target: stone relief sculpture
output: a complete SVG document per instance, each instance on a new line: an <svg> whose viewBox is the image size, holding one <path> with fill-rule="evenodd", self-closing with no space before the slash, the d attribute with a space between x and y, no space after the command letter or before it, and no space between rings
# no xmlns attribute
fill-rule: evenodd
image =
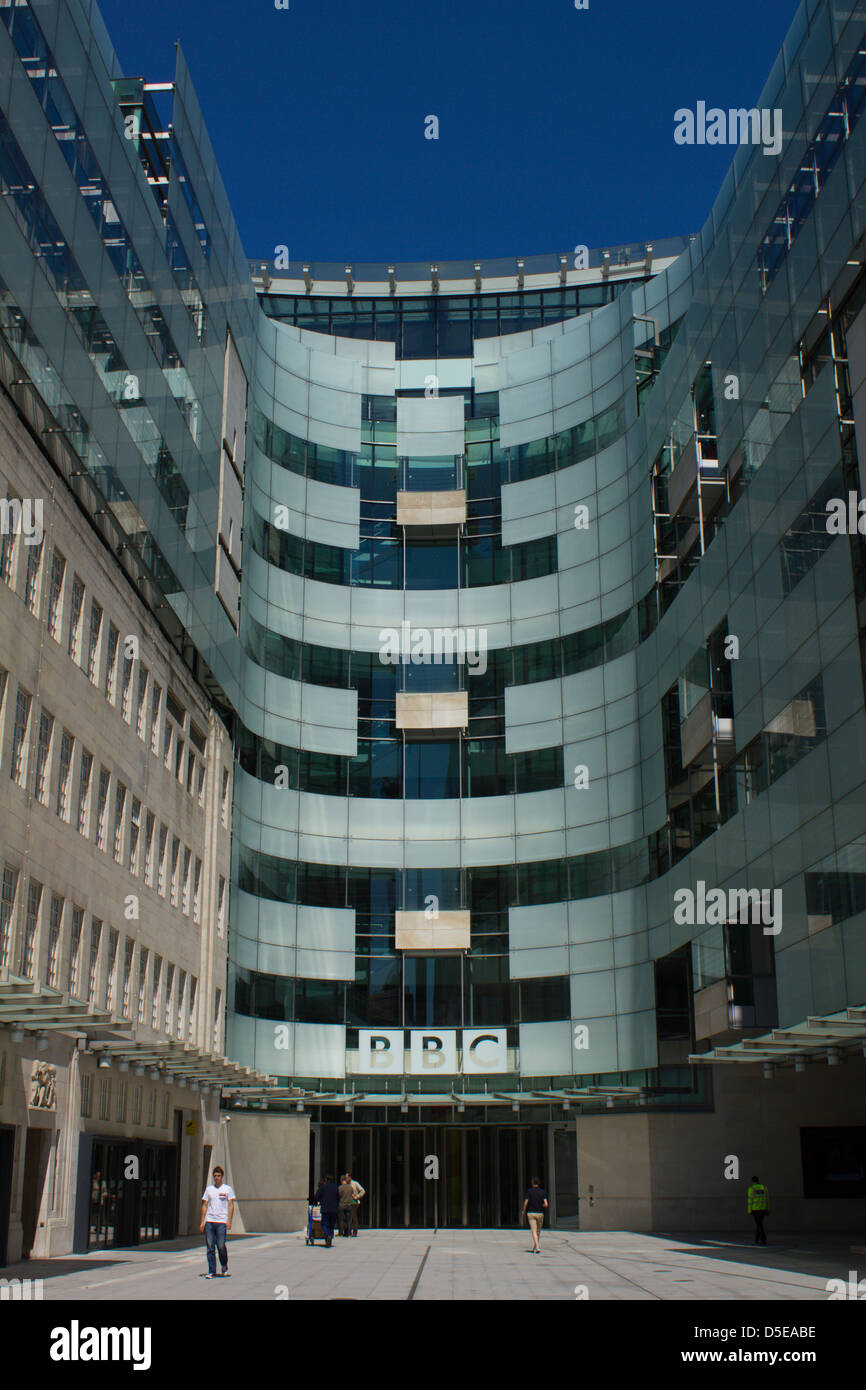
<svg viewBox="0 0 866 1390"><path fill-rule="evenodd" d="M35 1062L31 1076L32 1094L30 1103L31 1108L54 1109L56 1104L56 1068L51 1064L43 1062Z"/></svg>

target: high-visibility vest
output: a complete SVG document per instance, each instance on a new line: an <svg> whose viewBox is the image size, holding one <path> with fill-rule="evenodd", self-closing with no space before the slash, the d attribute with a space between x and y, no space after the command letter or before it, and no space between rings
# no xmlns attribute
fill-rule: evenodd
<svg viewBox="0 0 866 1390"><path fill-rule="evenodd" d="M750 1185L748 1191L748 1212L759 1211L769 1211L769 1191L766 1185L762 1184Z"/></svg>

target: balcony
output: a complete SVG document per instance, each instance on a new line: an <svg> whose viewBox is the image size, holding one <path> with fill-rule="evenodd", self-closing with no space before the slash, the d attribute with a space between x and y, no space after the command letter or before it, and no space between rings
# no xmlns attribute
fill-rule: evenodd
<svg viewBox="0 0 866 1390"><path fill-rule="evenodd" d="M714 436L695 434L685 448L676 463L670 476L669 489L670 515L675 516L686 508L686 504L694 501L694 495L699 473L702 486L701 502L704 515L709 515L722 499L726 471L719 466L717 442ZM717 490L713 485L721 485Z"/></svg>
<svg viewBox="0 0 866 1390"><path fill-rule="evenodd" d="M462 525L467 521L466 490L448 491L401 491L397 493L397 524L402 526L421 527L434 530Z"/></svg>
<svg viewBox="0 0 866 1390"><path fill-rule="evenodd" d="M412 951L426 953L438 951L456 951L469 950L471 943L470 914L468 910L441 911L434 917L429 917L424 910L396 911L396 950L401 951Z"/></svg>
<svg viewBox="0 0 866 1390"><path fill-rule="evenodd" d="M441 730L464 729L468 724L468 691L452 692L398 692L396 696L396 726L398 730L434 733Z"/></svg>
<svg viewBox="0 0 866 1390"><path fill-rule="evenodd" d="M681 748L681 760L684 767L688 767L711 754L714 741L721 764L728 763L735 753L734 728L730 698L719 692L708 691L682 722L680 730Z"/></svg>
<svg viewBox="0 0 866 1390"><path fill-rule="evenodd" d="M729 976L695 992L694 997L695 1042L717 1044L735 1040L741 1034L752 1030L776 1026L778 1021L775 978L770 976L736 977Z"/></svg>

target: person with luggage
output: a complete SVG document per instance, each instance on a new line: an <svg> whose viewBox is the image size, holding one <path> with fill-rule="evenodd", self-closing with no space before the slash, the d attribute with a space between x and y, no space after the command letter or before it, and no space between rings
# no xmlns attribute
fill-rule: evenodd
<svg viewBox="0 0 866 1390"><path fill-rule="evenodd" d="M314 1205L319 1205L321 1212L321 1224L327 1248L331 1248L334 1230L338 1220L340 1208L340 1191L332 1175L328 1174L322 1179L313 1199Z"/></svg>
<svg viewBox="0 0 866 1390"><path fill-rule="evenodd" d="M210 1279L217 1277L229 1277L226 1238L231 1229L234 1210L235 1194L232 1188L224 1182L224 1171L218 1166L213 1169L213 1183L206 1188L202 1198L200 1231L206 1238L208 1271L203 1277ZM217 1275L215 1249L219 1255L221 1274Z"/></svg>

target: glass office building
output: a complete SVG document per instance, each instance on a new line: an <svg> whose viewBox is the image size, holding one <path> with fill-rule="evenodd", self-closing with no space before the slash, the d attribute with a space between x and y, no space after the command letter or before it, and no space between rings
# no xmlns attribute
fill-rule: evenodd
<svg viewBox="0 0 866 1390"><path fill-rule="evenodd" d="M516 261L361 265L246 261L182 55L170 91L123 75L94 5L0 2L0 301L9 361L35 385L71 448L67 482L233 731L235 759L226 1052L278 1081L256 1099L269 1122L309 1125L315 1169L354 1167L369 1187L376 1224L510 1224L530 1170L543 1172L561 1221L661 1224L682 1180L655 1161L672 1144L693 1169L716 1164L712 1124L735 1112L789 1116L782 1143L802 1146L802 1166L790 1178L791 1224L809 1221L833 1143L848 1145L852 1175L865 1155L854 1100L866 1014L866 772L864 714L866 551L856 521L866 430L866 4L803 0L756 108L783 113L781 153L741 143L706 224L697 236ZM693 1191L696 1219L726 1224L734 1209L708 1178ZM640 1134L646 1162L626 1192L615 1178L621 1145ZM853 1176L836 1191L843 1225L864 1184ZM852 498L854 528L828 525L835 500ZM440 1184L423 1180L428 1156L440 1159Z"/></svg>

